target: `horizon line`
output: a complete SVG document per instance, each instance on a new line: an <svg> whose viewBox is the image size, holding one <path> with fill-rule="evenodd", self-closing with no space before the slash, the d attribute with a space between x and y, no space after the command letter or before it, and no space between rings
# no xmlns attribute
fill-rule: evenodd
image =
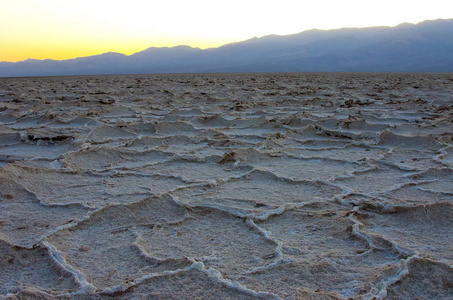
<svg viewBox="0 0 453 300"><path fill-rule="evenodd" d="M421 23L429 21L453 20L453 18L439 18L435 19L428 19L415 23L407 22L403 22L393 26L386 25L382 25L359 27L341 27L337 28L325 29L313 28L294 33L286 34L268 34L261 36L256 36L246 39L234 42L223 44L219 46L215 47L206 47L206 48L191 46L192 45L183 44L172 46L165 46L159 47L155 46L151 46L139 51L129 54L114 51L110 51L84 56L80 56L63 59L56 59L48 58L42 59L32 58L28 58L24 60L16 61L0 61L0 63L11 63L13 64L28 61L44 61L48 60L57 61L64 61L76 59L89 57L98 56L111 53L123 55L128 57L147 50L152 48L159 49L171 49L181 47L186 47L194 49L198 49L202 51L213 49L217 49L226 46L244 42L255 39L259 39L272 36L279 36L281 37L295 35L310 31L332 31L348 29L357 29L380 28L395 28L402 25L407 24L415 26Z"/></svg>

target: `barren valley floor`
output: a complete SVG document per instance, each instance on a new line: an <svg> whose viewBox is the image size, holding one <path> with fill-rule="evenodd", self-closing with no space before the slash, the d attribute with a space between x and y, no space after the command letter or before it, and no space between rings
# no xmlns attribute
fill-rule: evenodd
<svg viewBox="0 0 453 300"><path fill-rule="evenodd" d="M198 74L9 78L0 78L0 299L196 299L258 298L273 299L453 299L453 74L336 74Z"/></svg>

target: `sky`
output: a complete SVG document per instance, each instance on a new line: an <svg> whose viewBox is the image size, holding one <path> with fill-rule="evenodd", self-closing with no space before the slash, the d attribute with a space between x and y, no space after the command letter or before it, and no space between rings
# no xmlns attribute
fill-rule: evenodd
<svg viewBox="0 0 453 300"><path fill-rule="evenodd" d="M348 27L395 26L403 22L416 23L425 20L453 18L453 0L342 0L313 0L309 1L267 0L130 0L125 1L107 0L0 0L0 61L14 62L29 59L66 59L99 54L107 52L117 52L129 55L151 47L171 47L179 45L187 45L204 49L272 34L284 35L297 33L314 28L321 29L332 29Z"/></svg>

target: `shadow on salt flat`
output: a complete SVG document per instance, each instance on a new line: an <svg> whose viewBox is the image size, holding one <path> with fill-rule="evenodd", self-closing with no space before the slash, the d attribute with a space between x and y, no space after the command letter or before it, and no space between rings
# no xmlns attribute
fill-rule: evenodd
<svg viewBox="0 0 453 300"><path fill-rule="evenodd" d="M408 275L404 276L401 280L395 283L387 288L387 297L390 299L395 299L399 300L408 299L452 299L453 291L453 269L444 264L429 260L430 259L417 258L410 261L408 265Z"/></svg>
<svg viewBox="0 0 453 300"><path fill-rule="evenodd" d="M453 244L439 241L449 241L453 240L453 202L443 203L439 203L419 205L414 207L402 207L395 206L393 210L380 213L370 214L368 218L361 221L364 225L365 229L372 232L386 237L398 244L399 246L416 251L423 256L435 258L436 260L444 262L451 267L453 264Z"/></svg>
<svg viewBox="0 0 453 300"><path fill-rule="evenodd" d="M292 204L305 203L315 201L327 201L343 191L340 188L320 182L297 181L281 178L271 173L264 171L256 170L236 178L231 178L224 182L219 182L215 185L202 185L178 189L172 193L183 203L191 206L198 205L230 207L241 210L250 211L264 211L288 204Z"/></svg>
<svg viewBox="0 0 453 300"><path fill-rule="evenodd" d="M282 244L283 260L274 266L245 274L240 278L240 282L249 288L256 290L262 290L279 294L282 298L294 298L298 293L299 289L307 288L313 291L320 290L336 297L353 297L368 294L371 289L370 282L374 282L385 273L388 266L398 261L398 254L391 251L375 251L367 252L369 248L367 243L352 234L350 229L353 223L347 216L348 211L342 209L338 210L330 204L331 210L327 209L324 203L308 205L298 209L285 212L280 215L273 216L256 224L268 231Z"/></svg>
<svg viewBox="0 0 453 300"><path fill-rule="evenodd" d="M128 205L108 206L92 214L85 220L72 227L58 231L46 240L55 246L57 250L63 253L66 260L73 267L83 272L89 282L100 290L125 283L129 283L147 274L175 270L189 266L191 263L184 257L161 259L145 255L135 242L140 235L140 230L151 230L155 226L162 226L162 224L179 222L187 217L185 208L177 204L168 197L153 197Z"/></svg>
<svg viewBox="0 0 453 300"><path fill-rule="evenodd" d="M40 246L33 249L28 249L12 245L4 241L0 237L0 274L0 294L5 295L9 293L14 294L26 287L30 289L36 289L51 295L74 292L80 288L75 279L73 274L58 267L51 257L47 249Z"/></svg>

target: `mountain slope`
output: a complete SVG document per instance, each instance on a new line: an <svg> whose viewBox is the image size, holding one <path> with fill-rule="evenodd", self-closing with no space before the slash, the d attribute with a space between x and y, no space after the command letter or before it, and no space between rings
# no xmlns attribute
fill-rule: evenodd
<svg viewBox="0 0 453 300"><path fill-rule="evenodd" d="M425 21L415 25L406 23L393 27L348 28L333 30L311 30L287 36L271 35L209 49L203 50L186 46L181 46L170 48L150 48L129 56L117 53L109 53L93 56L60 61L50 60L30 60L14 63L0 62L0 77L17 76L64 75L168 73L179 72L278 72L349 71L372 72L453 72L453 19L441 20Z"/></svg>

